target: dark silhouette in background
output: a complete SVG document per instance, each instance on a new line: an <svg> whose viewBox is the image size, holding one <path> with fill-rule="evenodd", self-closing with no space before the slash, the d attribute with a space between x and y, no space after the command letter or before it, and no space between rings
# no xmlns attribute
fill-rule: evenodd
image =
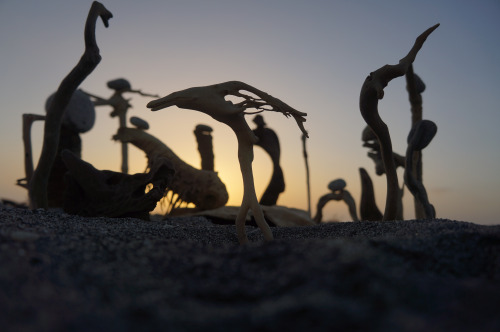
<svg viewBox="0 0 500 332"><path fill-rule="evenodd" d="M258 140L255 145L259 146L265 150L271 158L273 169L271 180L266 189L259 202L262 205L271 206L276 205L279 196L285 189L285 184L284 177L280 163L280 145L278 137L274 131L266 126L264 119L261 115L256 115L252 121L257 125L257 128L253 129L253 133L257 136Z"/></svg>

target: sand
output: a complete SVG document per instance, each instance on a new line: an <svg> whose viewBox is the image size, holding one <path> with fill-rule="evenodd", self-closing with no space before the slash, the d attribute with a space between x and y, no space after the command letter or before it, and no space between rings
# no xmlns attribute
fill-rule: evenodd
<svg viewBox="0 0 500 332"><path fill-rule="evenodd" d="M144 221L136 219L85 218L52 211L0 207L0 325L2 331L197 331L201 330L232 331L500 331L500 226L486 226L444 219L385 222L350 222L323 224L311 227L273 228L275 240L265 244L258 229L247 227L252 245L238 246L234 226L217 225L204 218L174 218L163 221Z"/></svg>

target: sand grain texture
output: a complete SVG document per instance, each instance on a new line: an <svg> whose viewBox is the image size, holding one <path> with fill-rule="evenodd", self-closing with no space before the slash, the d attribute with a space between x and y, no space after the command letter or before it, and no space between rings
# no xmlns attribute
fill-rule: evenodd
<svg viewBox="0 0 500 332"><path fill-rule="evenodd" d="M310 227L272 228L276 240L265 244L257 228L247 227L252 245L238 246L234 226L215 225L205 218L175 218L164 221L147 222L136 219L83 218L51 211L19 209L0 207L0 325L3 331L180 331L215 330L238 331L368 330L373 331L500 331L500 226L484 226L451 220L380 222L345 222Z"/></svg>

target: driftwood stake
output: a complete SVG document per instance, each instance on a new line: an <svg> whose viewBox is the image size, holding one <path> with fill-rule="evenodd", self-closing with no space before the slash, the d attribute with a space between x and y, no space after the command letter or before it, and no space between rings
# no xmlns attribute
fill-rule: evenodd
<svg viewBox="0 0 500 332"><path fill-rule="evenodd" d="M29 184L33 175L33 159L32 155L31 134L31 130L33 122L40 120L45 120L45 115L29 114L23 114L23 138L24 148L25 156L24 154L25 166L25 172L26 178L16 180L18 185L27 189L29 188Z"/></svg>
<svg viewBox="0 0 500 332"><path fill-rule="evenodd" d="M308 215L311 216L311 200L310 179L310 172L309 168L308 155L306 146L307 136L303 134L302 133L301 140L302 138L303 155L305 163L306 177L306 181L308 209Z"/></svg>

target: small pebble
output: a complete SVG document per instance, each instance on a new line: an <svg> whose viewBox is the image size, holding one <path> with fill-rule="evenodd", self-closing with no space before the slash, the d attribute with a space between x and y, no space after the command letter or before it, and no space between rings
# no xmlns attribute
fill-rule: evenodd
<svg viewBox="0 0 500 332"><path fill-rule="evenodd" d="M331 181L328 185L328 189L334 192L341 190L343 190L346 186L346 182L342 179L338 179Z"/></svg>

